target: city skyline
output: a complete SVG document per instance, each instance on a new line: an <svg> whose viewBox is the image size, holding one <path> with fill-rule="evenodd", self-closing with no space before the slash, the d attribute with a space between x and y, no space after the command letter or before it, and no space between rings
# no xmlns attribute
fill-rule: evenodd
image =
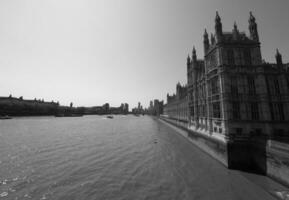
<svg viewBox="0 0 289 200"><path fill-rule="evenodd" d="M176 82L186 83L186 56L192 52L193 44L196 48L198 57L203 57L203 42L202 37L205 27L209 34L214 32L213 28L215 13L217 9L223 21L224 31L232 31L235 20L239 30L248 33L248 24L249 12L252 11L257 21L263 58L268 62L275 62L275 52L277 47L283 57L284 64L289 61L289 43L287 37L289 33L289 22L284 19L289 19L289 13L285 11L289 5L288 1L282 1L274 2L267 0L260 4L258 0L248 1L240 1L218 0L213 2L207 1L156 1L148 1L144 2L128 0L120 2L106 1L16 1L0 1L0 66L2 71L0 96L7 96L11 94L17 97L22 96L27 99L42 98L48 101L55 100L67 106L71 101L76 106L87 106L102 105L107 102L112 106L119 106L121 102L127 102L131 108L136 106L139 101L146 107L152 99L165 100L167 92L174 93Z"/></svg>

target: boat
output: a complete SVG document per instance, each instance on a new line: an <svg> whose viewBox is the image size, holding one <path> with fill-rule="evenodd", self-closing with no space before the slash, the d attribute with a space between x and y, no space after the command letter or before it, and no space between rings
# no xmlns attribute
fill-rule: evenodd
<svg viewBox="0 0 289 200"><path fill-rule="evenodd" d="M112 119L115 118L111 115L107 116L108 119Z"/></svg>
<svg viewBox="0 0 289 200"><path fill-rule="evenodd" d="M13 118L7 115L4 116L0 116L0 120L12 119Z"/></svg>

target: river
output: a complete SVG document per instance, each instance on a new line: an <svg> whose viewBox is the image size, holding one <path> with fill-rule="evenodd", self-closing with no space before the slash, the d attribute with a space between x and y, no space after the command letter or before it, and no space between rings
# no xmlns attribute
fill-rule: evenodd
<svg viewBox="0 0 289 200"><path fill-rule="evenodd" d="M264 176L242 172L234 170L229 170L196 147L183 137L172 127L154 118L146 116L137 117L132 115L124 116L119 115L110 120L102 116L66 117L61 118L47 117L26 117L0 121L0 199L35 199L42 200L46 199L73 200L168 200L217 199L227 200L240 199L273 199L276 192L284 190L284 187Z"/></svg>

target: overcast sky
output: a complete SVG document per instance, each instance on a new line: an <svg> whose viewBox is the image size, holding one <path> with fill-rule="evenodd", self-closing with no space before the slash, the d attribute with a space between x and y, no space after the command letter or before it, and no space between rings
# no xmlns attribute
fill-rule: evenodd
<svg viewBox="0 0 289 200"><path fill-rule="evenodd" d="M211 33L214 28L214 17L217 9L222 19L224 31L231 31L235 20L240 31L248 32L248 23L249 11L253 12L257 20L263 58L267 61L275 62L275 49L279 48L285 62L289 62L289 0L138 0L0 0L0 96L22 96L26 99L43 98L48 101L55 100L67 106L72 100L75 106L84 106L101 105L108 101L112 106L117 106L124 102L129 103L131 109L139 101L145 106L149 105L149 100L157 98L165 100L167 92L171 93L175 91L176 82L186 83L186 58L195 44L199 58L203 56L203 44L202 37L205 27Z"/></svg>

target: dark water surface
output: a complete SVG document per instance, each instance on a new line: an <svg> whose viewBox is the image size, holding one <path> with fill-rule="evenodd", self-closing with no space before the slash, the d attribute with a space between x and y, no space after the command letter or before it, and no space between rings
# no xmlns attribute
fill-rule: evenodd
<svg viewBox="0 0 289 200"><path fill-rule="evenodd" d="M173 129L165 124L153 118L147 117L123 116L115 116L112 120L99 116L86 116L79 118L55 118L51 117L29 118L19 118L0 122L0 199L58 199L79 200L83 199L94 200L140 200L144 199L161 200L178 199L182 200L203 199L274 199L272 195L272 187L278 189L279 185L275 185L269 178L226 169L216 161L201 151L180 135Z"/></svg>

